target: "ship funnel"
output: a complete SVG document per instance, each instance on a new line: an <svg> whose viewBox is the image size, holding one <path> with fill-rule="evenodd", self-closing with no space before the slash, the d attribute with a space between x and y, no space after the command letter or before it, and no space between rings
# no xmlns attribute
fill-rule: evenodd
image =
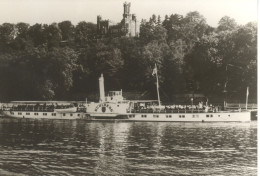
<svg viewBox="0 0 260 176"><path fill-rule="evenodd" d="M104 82L104 78L102 73L101 76L99 79L99 83L100 97L100 102L104 102L105 101L105 97Z"/></svg>

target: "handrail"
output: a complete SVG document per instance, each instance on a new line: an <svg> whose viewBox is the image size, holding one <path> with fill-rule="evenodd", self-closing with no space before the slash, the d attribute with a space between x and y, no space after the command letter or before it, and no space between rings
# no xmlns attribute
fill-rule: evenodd
<svg viewBox="0 0 260 176"><path fill-rule="evenodd" d="M161 113L165 114L170 113L185 113L183 114L192 113L216 113L220 111L218 111L210 110L206 111L203 109L135 109L137 110L132 110L129 112L134 113L155 113L153 114Z"/></svg>

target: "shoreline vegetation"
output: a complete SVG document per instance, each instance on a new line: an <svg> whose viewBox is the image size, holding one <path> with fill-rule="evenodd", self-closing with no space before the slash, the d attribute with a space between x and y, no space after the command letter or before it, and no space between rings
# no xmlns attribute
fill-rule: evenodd
<svg viewBox="0 0 260 176"><path fill-rule="evenodd" d="M235 20L226 16L220 19L219 25L215 28L208 25L205 18L198 12L188 12L185 16L177 14L171 14L164 17L153 15L147 20L140 20L140 37L123 37L118 34L109 34L102 36L97 35L96 24L83 21L74 26L70 21L66 21L50 24L38 24L30 25L22 22L16 24L4 23L0 25L0 101L29 100L75 100L96 99L98 88L97 78L104 73L106 91L123 89L126 94L125 98L134 97L144 99L156 99L156 81L152 74L155 62L157 64L161 96L163 101L176 102L179 98L187 95L207 98L213 102L220 103L225 98L231 102L244 103L246 98L246 88L249 87L249 103L256 103L257 91L257 24L252 22L245 25L238 25ZM189 97L186 102L190 103Z"/></svg>

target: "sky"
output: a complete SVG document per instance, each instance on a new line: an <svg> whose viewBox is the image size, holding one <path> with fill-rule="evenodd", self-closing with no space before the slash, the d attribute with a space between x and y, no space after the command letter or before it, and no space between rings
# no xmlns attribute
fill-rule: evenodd
<svg viewBox="0 0 260 176"><path fill-rule="evenodd" d="M43 23L50 24L54 22L61 22L67 20L71 21L75 25L81 21L91 22L96 23L97 15L101 15L103 19L108 19L116 23L121 21L122 17L124 0L0 0L0 24L7 22L12 23L24 22L32 25L36 23ZM258 4L257 0L128 0L131 4L131 13L136 15L138 20L145 19L149 19L153 14L160 15L164 19L165 15L178 14L185 16L189 11L197 11L206 18L208 24L213 27L217 26L220 19L224 16L228 16L235 19L236 23L243 25L249 22L257 22L257 10Z"/></svg>

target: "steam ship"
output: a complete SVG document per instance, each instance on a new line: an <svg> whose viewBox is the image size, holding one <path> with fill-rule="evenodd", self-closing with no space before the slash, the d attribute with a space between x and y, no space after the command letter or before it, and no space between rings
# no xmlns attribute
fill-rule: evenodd
<svg viewBox="0 0 260 176"><path fill-rule="evenodd" d="M156 66L154 72L157 79L157 90L158 100L135 100L133 101L124 99L121 91L109 91L107 96L105 96L104 80L103 73L99 79L99 86L100 98L98 102L50 102L12 102L8 104L2 104L1 106L2 112L5 116L21 118L50 119L75 119L98 120L113 120L118 119L126 121L148 121L183 122L251 122L251 115L250 111L238 109L236 110L220 110L220 108L215 108L208 106L200 106L188 105L184 106L176 105L161 105L159 93L159 86Z"/></svg>

